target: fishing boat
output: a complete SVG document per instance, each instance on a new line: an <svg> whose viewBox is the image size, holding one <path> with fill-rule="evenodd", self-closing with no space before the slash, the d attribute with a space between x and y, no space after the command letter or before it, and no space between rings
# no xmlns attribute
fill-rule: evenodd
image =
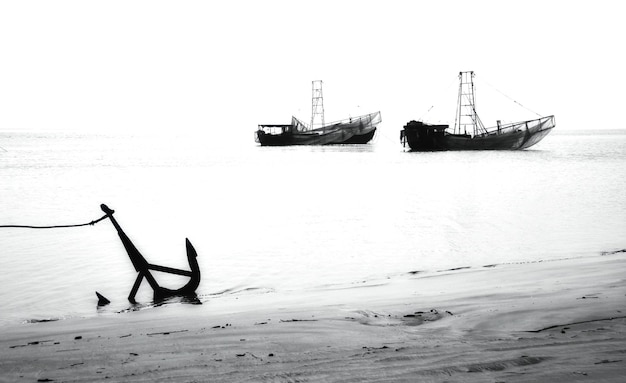
<svg viewBox="0 0 626 383"><path fill-rule="evenodd" d="M449 125L433 124L412 120L404 126L400 136L403 146L408 145L414 151L461 150L519 150L529 148L543 139L555 126L555 115L546 116L518 122L503 124L498 120L495 127L485 128L476 111L474 91L474 71L458 73L460 82L454 129L450 132Z"/></svg>
<svg viewBox="0 0 626 383"><path fill-rule="evenodd" d="M312 145L353 144L367 144L375 135L378 124L382 121L380 111L356 117L352 117L325 124L322 91L322 82L316 79L313 83L312 112L311 121L309 125L292 115L291 124L259 124L255 136L255 141L262 146Z"/></svg>

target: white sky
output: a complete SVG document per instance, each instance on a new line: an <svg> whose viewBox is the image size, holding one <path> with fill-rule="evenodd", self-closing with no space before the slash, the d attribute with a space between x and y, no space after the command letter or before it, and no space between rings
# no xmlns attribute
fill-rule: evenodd
<svg viewBox="0 0 626 383"><path fill-rule="evenodd" d="M326 120L330 121L381 110L383 119L381 131L394 139L407 120L421 118L431 105L452 108L456 98L458 71L475 70L477 77L477 107L486 125L493 126L496 118L506 121L515 119L492 105L481 79L540 115L556 114L557 130L624 128L622 115L626 102L624 5L619 1L327 1L4 1L0 2L0 130L63 129L101 132L224 132L234 139L251 140L258 123L288 123L292 114L308 121L311 111L311 80L323 79Z"/></svg>

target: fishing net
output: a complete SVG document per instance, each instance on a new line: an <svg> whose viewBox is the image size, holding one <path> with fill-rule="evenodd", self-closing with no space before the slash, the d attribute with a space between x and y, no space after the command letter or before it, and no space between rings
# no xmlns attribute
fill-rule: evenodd
<svg viewBox="0 0 626 383"><path fill-rule="evenodd" d="M317 132L324 131L328 132L337 129L358 129L360 132L370 130L376 127L382 120L380 112L377 112L357 117L353 117L325 124L323 127L312 129L306 124L297 118L292 116L292 128L294 132L310 132L314 131Z"/></svg>
<svg viewBox="0 0 626 383"><path fill-rule="evenodd" d="M301 132L308 131L310 130L309 126L294 116L292 116L292 120L291 125L292 127L292 131L297 132Z"/></svg>
<svg viewBox="0 0 626 383"><path fill-rule="evenodd" d="M555 127L555 120L554 116L547 116L539 119L520 122L512 123L501 125L500 124L495 127L490 128L482 135L488 135L496 133L499 134L509 133L517 131L527 131L531 134L537 133L542 131L546 131L550 129Z"/></svg>

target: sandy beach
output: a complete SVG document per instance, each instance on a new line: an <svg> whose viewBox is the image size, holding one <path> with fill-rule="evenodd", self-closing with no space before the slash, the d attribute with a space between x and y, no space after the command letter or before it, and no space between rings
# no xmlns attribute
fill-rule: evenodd
<svg viewBox="0 0 626 383"><path fill-rule="evenodd" d="M4 382L98 382L214 382L219 381L284 382L324 381L515 382L623 382L626 378L626 289L625 279L626 251L617 251L596 256L545 262L495 265L428 272L412 271L379 281L364 281L347 286L329 286L311 291L234 294L194 305L172 304L145 310L55 321L14 325L3 328L0 343L0 380Z"/></svg>

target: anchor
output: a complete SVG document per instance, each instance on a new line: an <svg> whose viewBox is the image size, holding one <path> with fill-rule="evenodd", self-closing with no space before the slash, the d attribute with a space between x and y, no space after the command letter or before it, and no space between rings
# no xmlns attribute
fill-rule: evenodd
<svg viewBox="0 0 626 383"><path fill-rule="evenodd" d="M154 292L154 301L163 299L170 296L195 296L195 291L199 285L200 281L200 271L197 259L197 253L190 241L186 238L186 248L187 256L191 271L182 270L148 263L123 230L113 216L114 211L104 204L102 204L101 209L111 221L116 229L125 249L129 256L134 267L138 274L127 300L135 304L135 297L144 277L147 281ZM151 273L150 270L158 271L173 274L187 276L191 279L182 287L178 289L170 289L161 287Z"/></svg>

